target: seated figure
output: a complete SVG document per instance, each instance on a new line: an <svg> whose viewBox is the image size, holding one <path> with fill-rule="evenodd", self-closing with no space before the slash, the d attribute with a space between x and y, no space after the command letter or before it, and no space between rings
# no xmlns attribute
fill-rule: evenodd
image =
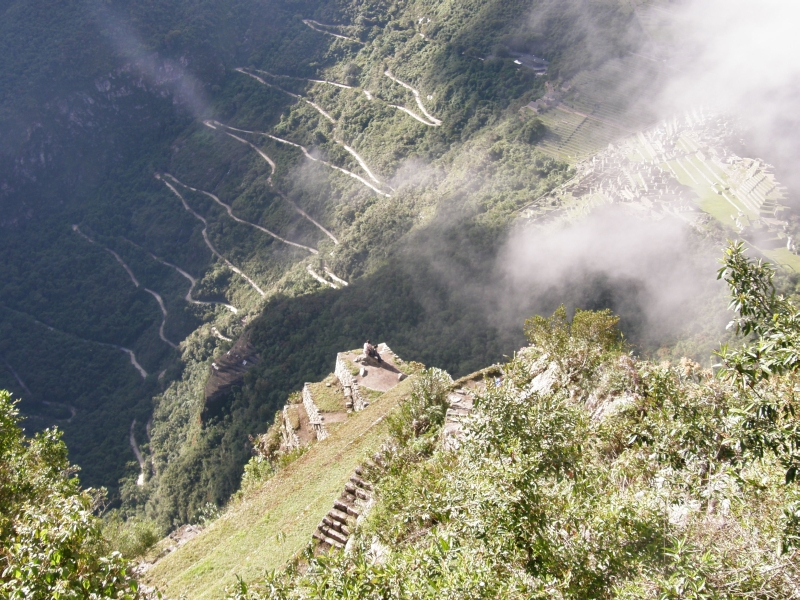
<svg viewBox="0 0 800 600"><path fill-rule="evenodd" d="M383 362L382 358L374 346L373 347L368 339L364 345L364 354L366 358L372 358L376 359L379 363Z"/></svg>

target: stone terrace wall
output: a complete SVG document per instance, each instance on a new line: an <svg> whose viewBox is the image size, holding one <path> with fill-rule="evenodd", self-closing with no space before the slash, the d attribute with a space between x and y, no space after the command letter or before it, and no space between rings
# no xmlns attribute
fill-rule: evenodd
<svg viewBox="0 0 800 600"><path fill-rule="evenodd" d="M300 441L291 423L291 420L288 413L289 409L289 405L285 405L283 409L281 429L282 443L282 448L286 451L290 451L300 447Z"/></svg>
<svg viewBox="0 0 800 600"><path fill-rule="evenodd" d="M302 392L302 399L310 424L314 430L317 440L321 441L327 438L329 434L328 433L324 426L324 422L314 401L310 390L309 383L305 383Z"/></svg>
<svg viewBox="0 0 800 600"><path fill-rule="evenodd" d="M334 374L339 380L343 387L346 400L346 406L356 411L362 410L365 406L365 402L360 393L358 385L354 380L351 374L348 362L340 352L337 356Z"/></svg>

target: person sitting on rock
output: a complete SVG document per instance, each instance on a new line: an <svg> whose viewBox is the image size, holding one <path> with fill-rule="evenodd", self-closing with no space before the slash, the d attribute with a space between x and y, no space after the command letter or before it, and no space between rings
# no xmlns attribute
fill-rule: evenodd
<svg viewBox="0 0 800 600"><path fill-rule="evenodd" d="M374 346L373 347L368 339L364 345L364 352L365 356L375 358L379 363L383 362L382 358Z"/></svg>

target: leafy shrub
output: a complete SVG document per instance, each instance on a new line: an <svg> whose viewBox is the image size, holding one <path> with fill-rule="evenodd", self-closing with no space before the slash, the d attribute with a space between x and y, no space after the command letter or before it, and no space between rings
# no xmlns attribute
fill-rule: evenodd
<svg viewBox="0 0 800 600"><path fill-rule="evenodd" d="M163 533L155 522L145 517L133 516L124 519L119 510L113 510L103 516L103 537L107 540L110 547L121 553L123 557L130 559L141 556L155 544L162 537Z"/></svg>
<svg viewBox="0 0 800 600"><path fill-rule="evenodd" d="M103 491L81 489L67 458L67 450L57 429L48 429L31 439L25 437L19 426L19 415L7 391L0 391L0 597L12 599L140 598L138 586L130 571L131 566L119 552L109 552L101 530L101 522L93 514L103 500Z"/></svg>
<svg viewBox="0 0 800 600"><path fill-rule="evenodd" d="M411 440L443 424L445 415L448 406L447 394L453 381L449 374L437 368L432 368L421 372L413 381L411 395L400 407L398 411L389 416L388 421L390 434L402 446L406 445Z"/></svg>

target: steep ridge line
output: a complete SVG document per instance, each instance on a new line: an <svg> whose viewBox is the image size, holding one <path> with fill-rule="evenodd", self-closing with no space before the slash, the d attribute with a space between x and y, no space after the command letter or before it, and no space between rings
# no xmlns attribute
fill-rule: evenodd
<svg viewBox="0 0 800 600"><path fill-rule="evenodd" d="M137 486L143 486L144 482L144 476L145 462L135 438L134 433L134 428L136 424L136 419L134 418L131 424L129 435L129 443L140 467L140 473L136 481Z"/></svg>
<svg viewBox="0 0 800 600"><path fill-rule="evenodd" d="M257 224L247 221L237 217L233 214L231 206L222 202L217 196L207 191L194 188L183 183L169 173L163 173L168 177L181 186L192 191L204 194L210 198L225 209L230 218L240 223L248 225L261 231L286 244L306 250L313 254L319 253L316 249L297 243L293 242L282 237Z"/></svg>
<svg viewBox="0 0 800 600"><path fill-rule="evenodd" d="M211 243L208 237L207 230L207 220L194 211L188 204L180 193L168 182L162 178L159 174L155 174L155 177L163 182L181 201L185 209L203 223L202 235L206 244L215 256L221 260L233 271L238 274L250 284L261 297L265 297L265 292L251 279L218 252Z"/></svg>
<svg viewBox="0 0 800 600"><path fill-rule="evenodd" d="M408 84L403 82L392 75L388 68L384 73L388 78L411 91L414 96L418 106L427 119L429 119L433 126L441 126L442 121L433 116L427 111L422 102L419 91Z"/></svg>
<svg viewBox="0 0 800 600"><path fill-rule="evenodd" d="M123 237L124 240L130 244L146 252L155 260L177 271L178 273L189 281L191 285L184 299L189 303L200 305L220 305L224 306L230 310L235 314L239 311L237 308L227 303L212 301L201 301L193 299L192 292L197 282L197 280L185 271L173 264L165 260L146 250L134 242L128 239Z"/></svg>
<svg viewBox="0 0 800 600"><path fill-rule="evenodd" d="M176 350L179 346L166 338L164 331L166 320L168 316L168 312L161 296L156 292L147 288L142 288L154 297L158 304L162 314L162 321L159 327L159 336L161 340ZM109 248L99 244L82 232L77 224L73 224L72 229L91 243L99 246L108 252L112 254L117 261L125 270L136 287L141 287L138 281L129 267L117 253Z"/></svg>
<svg viewBox="0 0 800 600"><path fill-rule="evenodd" d="M335 26L325 25L311 19L302 19L302 22L312 29L318 32L338 38L364 45L364 43L357 39L345 36L338 34L322 29L324 27L333 27Z"/></svg>
<svg viewBox="0 0 800 600"><path fill-rule="evenodd" d="M89 344L95 344L120 350L124 352L129 356L131 363L135 367L144 380L148 374L141 366L136 359L134 352L129 349L119 345L91 340L86 339L76 335L53 327L24 312L13 309L0 303L0 307L24 316L41 326L46 328L52 332L56 332Z"/></svg>
<svg viewBox="0 0 800 600"><path fill-rule="evenodd" d="M269 156L256 146L250 142L227 131L222 132L240 142L249 146L257 152L268 164L271 168L271 173L266 182L273 188L273 190L277 193L287 202L292 205L295 210L329 237L331 238L334 244L338 245L339 241L331 232L309 215L275 186L272 181L272 177L276 170L276 165ZM205 125L217 131L217 125L223 128L233 129L237 131L244 131L226 126L216 121L204 121Z"/></svg>
<svg viewBox="0 0 800 600"><path fill-rule="evenodd" d="M333 140L338 144L344 147L347 152L351 154L366 173L375 183L380 184L382 183L371 171L362 157L350 146L339 140ZM235 69L244 74L251 76L263 84L268 86L275 87L286 93L310 103L321 112L324 116L329 116L322 109L312 102L298 95L287 91L282 88L266 82L260 77L251 74L240 68ZM294 79L299 79L305 81L311 81L320 83L324 83L348 89L353 89L352 87L323 80L317 80L291 77ZM258 70L257 71L268 75L272 77L278 77L266 71Z"/></svg>
<svg viewBox="0 0 800 600"><path fill-rule="evenodd" d="M249 73L241 68L236 68L235 71L249 76L255 79L264 85L270 87L272 87L292 97L308 104L316 110L324 117L332 123L336 125L337 121L333 117L318 105L312 101L304 97L289 91L275 84L268 83L264 80L256 75Z"/></svg>
<svg viewBox="0 0 800 600"><path fill-rule="evenodd" d="M391 195L384 192L379 189L360 176L352 172L315 157L310 154L307 148L299 144L278 137L268 133L245 130L226 125L214 120L214 124L224 128L248 134L265 136L279 143L292 146L300 149L306 158L312 161L321 163L332 169L339 171L357 180L378 194L385 197L391 197ZM232 134L228 134L239 140L252 146L257 149L254 145Z"/></svg>

